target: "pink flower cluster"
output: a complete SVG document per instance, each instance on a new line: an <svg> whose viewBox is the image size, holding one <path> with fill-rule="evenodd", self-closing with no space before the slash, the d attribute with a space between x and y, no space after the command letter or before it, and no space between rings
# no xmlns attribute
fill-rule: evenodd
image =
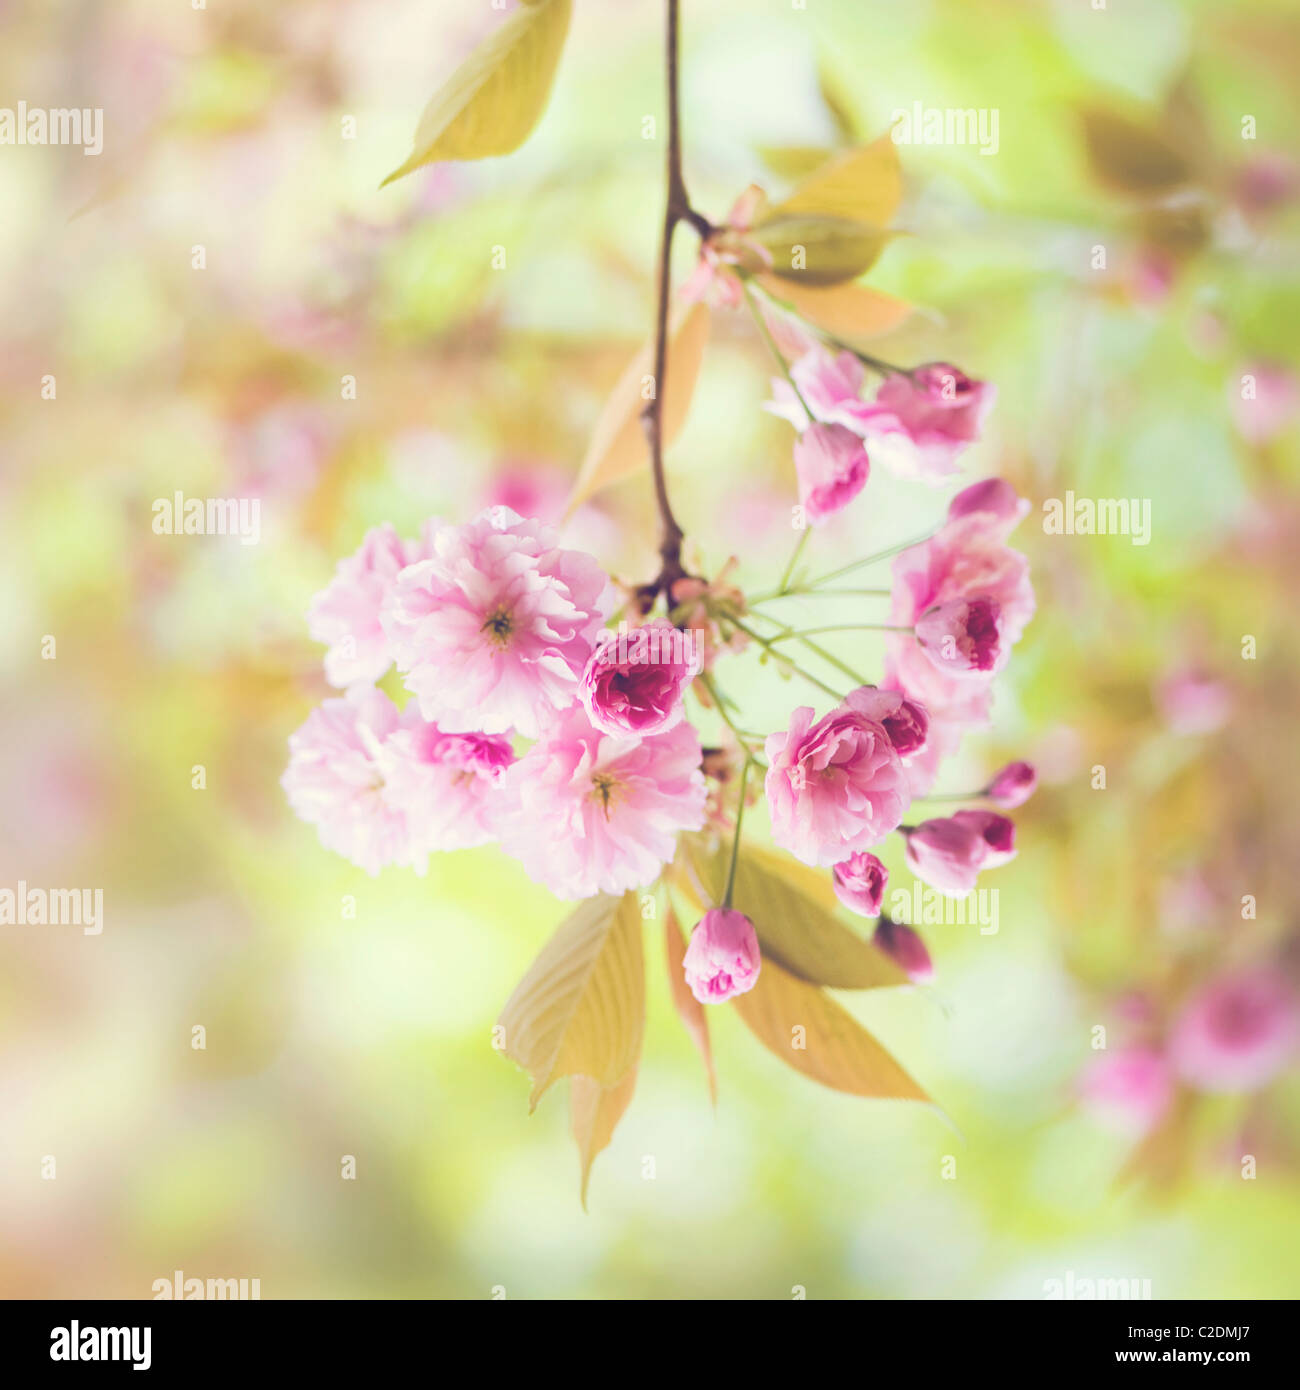
<svg viewBox="0 0 1300 1390"><path fill-rule="evenodd" d="M372 530L310 609L311 632L327 643L326 678L348 688L344 698L326 701L290 739L290 762L282 780L293 809L317 828L323 843L373 874L389 863L424 869L429 853L497 841L561 898L617 893L652 882L674 853L677 834L703 825L705 790L698 736L681 718L681 700L696 667L668 623L634 633L631 651L603 629L614 599L608 578L590 556L560 547L552 529L495 506L461 527L428 522L418 543L403 543L389 525ZM401 713L373 683L394 663L414 697ZM515 735L536 741L516 758ZM638 660L642 645L660 654Z"/></svg>

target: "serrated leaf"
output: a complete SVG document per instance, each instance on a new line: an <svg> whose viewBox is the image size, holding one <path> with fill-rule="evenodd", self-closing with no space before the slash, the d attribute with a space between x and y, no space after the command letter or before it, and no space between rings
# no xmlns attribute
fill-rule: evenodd
<svg viewBox="0 0 1300 1390"><path fill-rule="evenodd" d="M835 900L829 873L815 871L785 855L752 846L741 850L731 904L753 920L765 961L772 960L808 982L837 988L860 989L907 985L907 975L890 959L833 915ZM698 840L688 845L690 860L706 896L715 904L722 900L730 861L729 844L709 854Z"/></svg>
<svg viewBox="0 0 1300 1390"><path fill-rule="evenodd" d="M846 1011L819 988L791 974L774 961L765 959L754 989L731 1000L747 1027L770 1051L795 1070L832 1089L868 1097L903 1099L930 1103L930 1098L898 1062Z"/></svg>
<svg viewBox="0 0 1300 1390"><path fill-rule="evenodd" d="M610 1087L603 1087L589 1077L579 1074L573 1076L570 1085L571 1129L579 1150L581 1169L581 1201L585 1211L590 1173L595 1157L609 1145L616 1127L631 1101L637 1078L637 1066L633 1065L624 1078Z"/></svg>
<svg viewBox="0 0 1300 1390"><path fill-rule="evenodd" d="M508 154L523 145L547 105L570 20L571 0L536 0L515 10L466 60L429 102L420 118L409 158L383 181L382 187L426 164L448 160L471 160Z"/></svg>
<svg viewBox="0 0 1300 1390"><path fill-rule="evenodd" d="M902 197L902 176L897 146L887 133L870 144L841 152L807 176L790 196L770 209L768 220L800 214L843 218L884 228L893 219Z"/></svg>
<svg viewBox="0 0 1300 1390"><path fill-rule="evenodd" d="M704 1008L695 997L685 979L683 965L687 940L673 909L669 905L665 917L665 940L666 962L672 1000L676 1011L686 1031L699 1051L705 1067L711 1102L716 1106L717 1100L716 1072L713 1061L707 1021Z"/></svg>
<svg viewBox="0 0 1300 1390"><path fill-rule="evenodd" d="M601 412L567 507L570 512L601 490L649 466L650 454L641 419L646 402L645 383L653 381L654 349L649 343L623 372ZM683 427L698 377L709 333L710 313L704 302L696 302L678 313L670 325L661 411L663 447L667 448Z"/></svg>
<svg viewBox="0 0 1300 1390"><path fill-rule="evenodd" d="M865 286L849 283L830 286L816 286L766 273L756 277L757 282L770 297L791 309L798 315L835 338L848 342L866 341L897 329L913 312L911 304Z"/></svg>
<svg viewBox="0 0 1300 1390"><path fill-rule="evenodd" d="M771 273L785 280L792 280L811 285L832 285L855 279L873 266L893 234L865 223L840 218L805 216L791 216L767 220L750 235L772 255Z"/></svg>
<svg viewBox="0 0 1300 1390"><path fill-rule="evenodd" d="M506 1004L499 1018L505 1052L534 1079L529 1108L534 1108L548 1087L559 1077L580 1074L607 1088L622 1080L639 1056L644 1023L644 969L639 908L634 893L620 899L602 895L582 902L543 949Z"/></svg>
<svg viewBox="0 0 1300 1390"><path fill-rule="evenodd" d="M1190 161L1164 132L1106 108L1092 107L1081 112L1086 150L1090 166L1098 180L1112 189L1123 193L1153 195L1167 193L1185 184L1193 173Z"/></svg>

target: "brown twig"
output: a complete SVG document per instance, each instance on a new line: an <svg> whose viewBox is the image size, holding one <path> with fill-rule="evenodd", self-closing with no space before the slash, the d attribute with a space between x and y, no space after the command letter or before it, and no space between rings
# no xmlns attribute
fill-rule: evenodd
<svg viewBox="0 0 1300 1390"><path fill-rule="evenodd" d="M692 208L683 179L678 90L678 52L679 0L666 0L666 71L668 118L667 194L660 254L654 359L654 395L642 411L641 420L651 455L655 493L661 521L660 574L640 594L647 611L661 591L671 597L671 586L686 574L680 559L684 533L672 509L667 490L663 456L663 390L667 362L669 309L671 296L671 251L676 224L685 220L705 238L714 230L708 220Z"/></svg>

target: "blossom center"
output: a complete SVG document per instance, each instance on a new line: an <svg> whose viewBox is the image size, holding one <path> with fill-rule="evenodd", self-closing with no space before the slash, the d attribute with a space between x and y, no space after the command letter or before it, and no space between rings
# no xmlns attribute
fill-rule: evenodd
<svg viewBox="0 0 1300 1390"><path fill-rule="evenodd" d="M488 634L490 641L500 648L504 648L508 645L512 630L512 619L508 610L503 606L499 606L488 615L482 625L480 631Z"/></svg>
<svg viewBox="0 0 1300 1390"><path fill-rule="evenodd" d="M617 779L610 774L598 772L593 775L591 781L592 788L591 795L594 799L599 799L607 821L609 819L618 788Z"/></svg>

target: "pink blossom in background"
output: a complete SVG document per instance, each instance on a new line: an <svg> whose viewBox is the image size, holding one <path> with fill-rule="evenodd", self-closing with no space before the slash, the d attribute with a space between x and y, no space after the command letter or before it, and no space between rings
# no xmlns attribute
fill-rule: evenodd
<svg viewBox="0 0 1300 1390"><path fill-rule="evenodd" d="M615 894L650 883L674 854L678 833L703 826L706 795L698 734L688 722L646 737L612 737L593 727L579 704L557 718L539 741L507 771L502 783L507 796L499 831L504 850L521 861L526 872L561 898L585 898L600 892Z"/></svg>
<svg viewBox="0 0 1300 1390"><path fill-rule="evenodd" d="M442 527L433 536L428 558L403 569L384 609L383 624L398 665L426 717L447 731L504 732L512 727L531 738L577 698L579 681L596 637L613 604L612 588L598 564L585 553L558 548L554 530L503 507L488 510L466 525Z"/></svg>
<svg viewBox="0 0 1300 1390"><path fill-rule="evenodd" d="M912 927L882 916L873 935L873 945L897 964L914 984L928 984L934 980L934 970L931 958L922 938Z"/></svg>
<svg viewBox="0 0 1300 1390"><path fill-rule="evenodd" d="M353 686L343 698L329 699L315 709L289 740L290 762L280 782L294 811L303 820L316 826L322 844L373 875L386 865L399 864L422 868L422 859L412 849L406 814L389 799L382 762L382 745L402 725L402 717L387 696L371 687Z"/></svg>
<svg viewBox="0 0 1300 1390"><path fill-rule="evenodd" d="M1007 863L1015 854L1014 824L1008 819L990 812L962 811L950 817L927 820L905 833L907 862L918 878L946 896L963 897L974 888L980 871Z"/></svg>
<svg viewBox="0 0 1300 1390"><path fill-rule="evenodd" d="M868 852L857 852L833 867L832 878L834 890L840 902L857 914L868 917L878 917L881 911L884 893L888 882L888 870L878 857Z"/></svg>
<svg viewBox="0 0 1300 1390"><path fill-rule="evenodd" d="M1201 1090L1230 1092L1256 1090L1266 1084L1293 1059L1300 1037L1300 1015L1295 994L1283 980L1262 970L1217 979L1193 997L1173 1026L1169 1040L1170 1057L1178 1074Z"/></svg>
<svg viewBox="0 0 1300 1390"><path fill-rule="evenodd" d="M1300 386L1290 368L1276 363L1259 362L1246 365L1229 383L1229 404L1237 430L1244 440L1256 447L1269 443L1291 424L1300 409Z"/></svg>
<svg viewBox="0 0 1300 1390"><path fill-rule="evenodd" d="M919 647L941 672L956 677L969 676L980 677L991 676L1005 664L1008 651L1002 639L999 604L986 598L977 597L969 599L958 599L928 609L917 621L915 632Z"/></svg>
<svg viewBox="0 0 1300 1390"><path fill-rule="evenodd" d="M809 524L819 526L854 499L863 490L869 475L868 456L859 438L844 426L816 424L808 428L794 443L794 458L800 498Z"/></svg>
<svg viewBox="0 0 1300 1390"><path fill-rule="evenodd" d="M1002 809L1016 809L1030 799L1036 789L1038 777L1035 768L1027 762L1017 761L1008 764L995 774L987 789L987 797Z"/></svg>
<svg viewBox="0 0 1300 1390"><path fill-rule="evenodd" d="M436 725L404 716L403 727L392 733L382 746L378 761L385 775L388 802L406 813L414 855L476 847L495 839L497 814L502 802L501 781L505 771L515 759L509 739L498 735L443 733ZM406 714L410 717L415 707L413 701Z"/></svg>
<svg viewBox="0 0 1300 1390"><path fill-rule="evenodd" d="M753 922L741 912L725 908L715 908L708 911L692 933L683 961L685 978L695 998L702 1004L717 1004L754 988L761 969L760 947Z"/></svg>
<svg viewBox="0 0 1300 1390"><path fill-rule="evenodd" d="M530 517L552 524L558 524L563 515L572 486L572 480L564 471L557 468L527 463L521 460L508 460L496 468L483 489L480 504L483 509L504 506L522 517Z"/></svg>
<svg viewBox="0 0 1300 1390"><path fill-rule="evenodd" d="M1167 1110L1173 1095L1173 1080L1167 1060L1156 1047L1133 1045L1115 1051L1099 1053L1085 1070L1079 1082L1080 1097L1087 1109L1106 1125L1127 1132L1143 1133L1158 1123Z"/></svg>
<svg viewBox="0 0 1300 1390"><path fill-rule="evenodd" d="M1233 700L1230 688L1222 680L1193 668L1173 671L1161 681L1156 690L1156 698L1165 721L1173 732L1183 735L1211 734L1225 724L1231 712Z"/></svg>
<svg viewBox="0 0 1300 1390"><path fill-rule="evenodd" d="M683 694L701 667L697 654L701 647L693 631L680 632L667 620L655 620L629 632L603 632L587 663L579 689L580 698L593 726L611 735L636 735L664 731L679 722L684 715Z"/></svg>
<svg viewBox="0 0 1300 1390"><path fill-rule="evenodd" d="M334 580L312 600L308 613L309 632L313 639L329 646L324 662L327 681L339 688L358 682L372 683L382 677L393 661L389 642L381 623L381 612L401 570L425 554L437 523L427 522L421 542L404 542L388 522L368 531L358 551L338 563Z"/></svg>
<svg viewBox="0 0 1300 1390"><path fill-rule="evenodd" d="M1300 189L1300 169L1293 160L1286 156L1275 152L1264 152L1245 163L1239 171L1236 183L1236 196L1241 207L1248 215L1257 216L1268 214L1290 202Z"/></svg>
<svg viewBox="0 0 1300 1390"><path fill-rule="evenodd" d="M765 743L769 766L765 782L774 842L807 864L830 866L876 843L900 824L909 800L908 780L898 753L882 724L853 708L850 699L814 724L814 709L804 706L794 710L788 732L770 734Z"/></svg>

